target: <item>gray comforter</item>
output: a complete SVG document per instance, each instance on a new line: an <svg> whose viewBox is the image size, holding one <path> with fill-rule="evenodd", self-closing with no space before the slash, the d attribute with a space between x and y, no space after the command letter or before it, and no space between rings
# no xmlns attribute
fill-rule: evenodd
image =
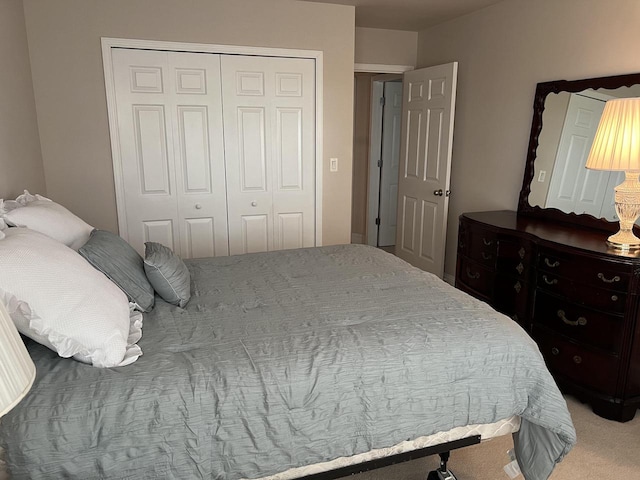
<svg viewBox="0 0 640 480"><path fill-rule="evenodd" d="M145 315L141 345L144 355L131 366L103 370L62 358L35 343L28 346L37 367L37 377L31 393L1 421L0 438L13 478L132 478L201 478L227 480L262 477L296 467L360 453L463 425L489 423L517 414L522 416L522 427L514 437L521 467L527 480L544 480L576 441L568 410L534 342L513 321L431 275L377 249L361 246L337 246L189 261L193 296L185 310L158 300L152 313Z"/></svg>

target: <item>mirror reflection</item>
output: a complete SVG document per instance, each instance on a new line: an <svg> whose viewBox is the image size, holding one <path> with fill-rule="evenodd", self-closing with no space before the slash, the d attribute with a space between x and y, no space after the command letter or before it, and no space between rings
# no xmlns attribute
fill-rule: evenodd
<svg viewBox="0 0 640 480"><path fill-rule="evenodd" d="M551 93L546 97L542 119L542 128L536 153L534 177L531 181L531 191L529 195L529 205L545 208L555 208L567 213L587 214L612 221L618 221L614 206L614 187L624 180L624 172L610 172L585 169L585 165L605 103L608 99L628 97L640 97L640 85L613 89L589 89L574 93L567 92Z"/></svg>

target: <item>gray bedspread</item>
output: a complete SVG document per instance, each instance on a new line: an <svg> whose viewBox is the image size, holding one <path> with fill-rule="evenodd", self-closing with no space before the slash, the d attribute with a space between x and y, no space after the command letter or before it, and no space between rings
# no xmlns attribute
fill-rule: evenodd
<svg viewBox="0 0 640 480"><path fill-rule="evenodd" d="M262 477L300 466L356 454L463 425L495 422L516 414L522 416L521 430L514 435L519 462L527 480L546 480L555 465L575 444L575 433L568 410L535 344L515 322L436 278L372 247L346 245L188 261L193 295L185 310L157 299L155 310L145 316L141 345L144 355L133 365L103 370L61 357L34 343L28 345L38 371L32 391L0 424L0 443L4 448L13 478L141 479L156 478L237 480Z"/></svg>

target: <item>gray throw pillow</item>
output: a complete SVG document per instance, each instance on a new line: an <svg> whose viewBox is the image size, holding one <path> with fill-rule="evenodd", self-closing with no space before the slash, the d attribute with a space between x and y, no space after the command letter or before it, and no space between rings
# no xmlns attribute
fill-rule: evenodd
<svg viewBox="0 0 640 480"><path fill-rule="evenodd" d="M148 278L156 292L167 302L184 308L188 302L191 295L190 284L190 273L184 262L169 248L161 244L154 242L145 242L145 250L144 269Z"/></svg>
<svg viewBox="0 0 640 480"><path fill-rule="evenodd" d="M130 301L136 303L142 311L147 312L153 308L155 299L154 290L145 273L143 259L123 238L110 232L94 229L91 234L89 239L78 251L92 266L103 273L118 286L128 297Z"/></svg>

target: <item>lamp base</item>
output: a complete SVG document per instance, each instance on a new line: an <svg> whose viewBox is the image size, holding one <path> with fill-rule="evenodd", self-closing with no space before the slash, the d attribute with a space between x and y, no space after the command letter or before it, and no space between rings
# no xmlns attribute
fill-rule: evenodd
<svg viewBox="0 0 640 480"><path fill-rule="evenodd" d="M625 171L625 180L615 188L615 209L620 221L620 230L615 234L608 238L607 244L615 249L625 251L640 250L640 238L636 237L633 232L633 227L638 216L640 216L640 183L638 180L638 172L633 172Z"/></svg>
<svg viewBox="0 0 640 480"><path fill-rule="evenodd" d="M640 239L634 236L636 243L632 243L627 239L621 242L619 238L613 238L618 237L618 233L608 238L606 242L610 248L624 252L631 252L640 250Z"/></svg>

